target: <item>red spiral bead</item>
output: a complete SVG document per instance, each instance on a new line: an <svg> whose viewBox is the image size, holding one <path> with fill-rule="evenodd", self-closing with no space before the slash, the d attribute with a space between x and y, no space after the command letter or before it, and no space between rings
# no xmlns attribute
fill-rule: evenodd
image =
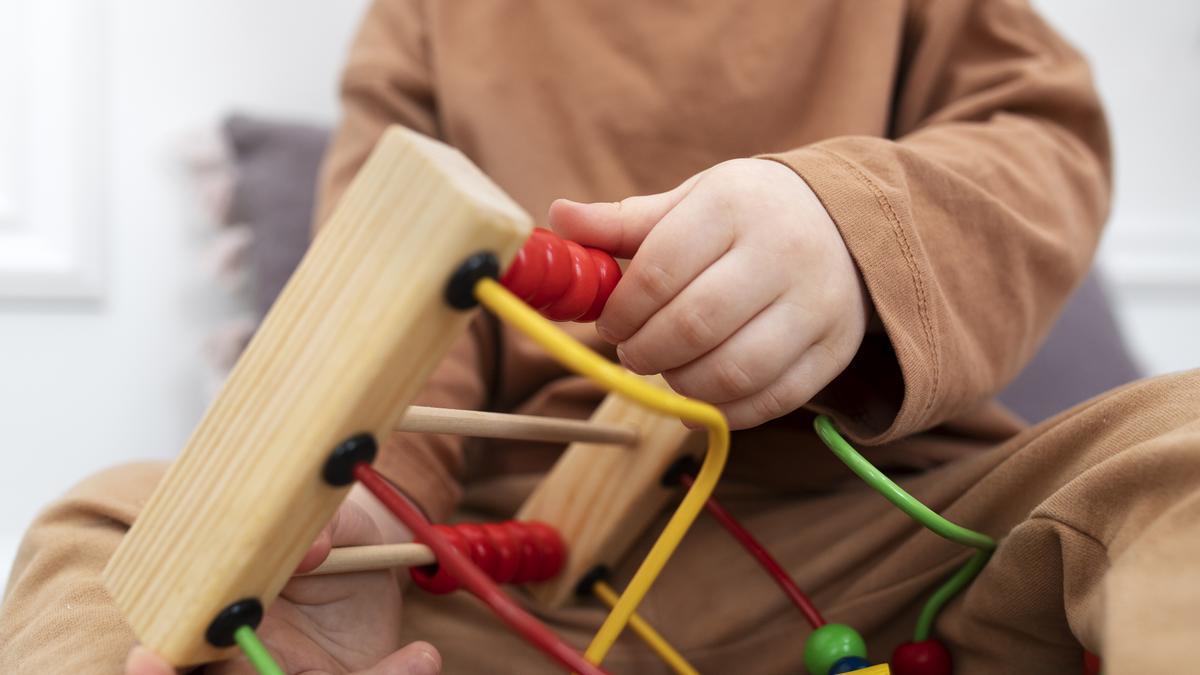
<svg viewBox="0 0 1200 675"><path fill-rule="evenodd" d="M551 579L561 571L566 557L565 545L556 530L547 524L535 521L507 521L501 523L438 525L433 526L456 548L495 582L520 584ZM417 586L433 594L444 594L452 592L460 587L459 581L447 572L444 566L433 565L410 568L410 575Z"/></svg>
<svg viewBox="0 0 1200 675"><path fill-rule="evenodd" d="M606 252L563 239L546 229L536 228L516 256L501 280L503 285L546 317L556 321L592 322L598 317L621 276L621 270L613 257Z"/></svg>

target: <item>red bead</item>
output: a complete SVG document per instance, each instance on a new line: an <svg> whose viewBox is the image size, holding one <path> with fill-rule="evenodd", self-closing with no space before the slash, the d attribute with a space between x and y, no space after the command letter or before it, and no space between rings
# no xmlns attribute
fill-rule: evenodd
<svg viewBox="0 0 1200 675"><path fill-rule="evenodd" d="M510 583L517 577L520 565L520 554L519 547L507 528L498 523L490 523L482 525L482 527L492 542L497 554L497 563L496 574L490 576L498 583Z"/></svg>
<svg viewBox="0 0 1200 675"><path fill-rule="evenodd" d="M890 664L892 675L951 675L953 671L952 659L949 652L941 642L933 638L918 642L910 642L899 645L893 652Z"/></svg>
<svg viewBox="0 0 1200 675"><path fill-rule="evenodd" d="M621 277L621 270L615 259L606 252L595 249L587 249L596 266L598 277L598 286L595 298L590 308L581 316L575 320L581 322L593 322L600 316L609 297L615 288Z"/></svg>
<svg viewBox="0 0 1200 675"><path fill-rule="evenodd" d="M575 320L589 310L597 295L599 284L598 273L592 257L584 247L573 241L563 240L570 254L571 276L571 283L561 296L542 310L543 315L554 321L568 321Z"/></svg>
<svg viewBox="0 0 1200 675"><path fill-rule="evenodd" d="M410 568L410 575L416 585L424 590L433 594L447 594L456 590L460 587L458 580L449 573L446 568L435 563L434 565L413 567ZM471 555L466 539L453 528L443 525L433 526L457 549L470 559Z"/></svg>
<svg viewBox="0 0 1200 675"><path fill-rule="evenodd" d="M541 254L546 260L546 274L541 283L528 302L533 307L540 310L556 300L568 289L571 283L571 269L570 254L565 241L545 229L534 229L534 234L527 243L541 249Z"/></svg>
<svg viewBox="0 0 1200 675"><path fill-rule="evenodd" d="M532 298L534 294L541 286L546 275L546 259L544 255L539 255L527 245L519 250L506 272L501 279L501 283L518 297L527 302Z"/></svg>
<svg viewBox="0 0 1200 675"><path fill-rule="evenodd" d="M512 583L524 584L538 578L540 568L540 563L537 546L530 535L521 524L514 521L509 521L502 524L512 535L519 549L519 570Z"/></svg>
<svg viewBox="0 0 1200 675"><path fill-rule="evenodd" d="M481 526L470 523L457 525L453 527L464 539L468 545L471 560L490 578L495 579L499 568L499 553L495 545Z"/></svg>
<svg viewBox="0 0 1200 675"><path fill-rule="evenodd" d="M565 545L557 531L545 523L537 522L507 521L502 523L446 525L434 526L451 544L471 560L480 570L497 583L525 583L550 579L561 571L566 555ZM461 586L442 566L435 564L410 568L410 574L418 587L435 594L450 593Z"/></svg>
<svg viewBox="0 0 1200 675"><path fill-rule="evenodd" d="M557 531L549 525L538 521L530 521L523 524L531 534L538 548L541 565L538 575L533 581L542 581L554 578L561 572L566 558L566 549L565 544Z"/></svg>
<svg viewBox="0 0 1200 675"><path fill-rule="evenodd" d="M501 279L501 283L513 293L548 318L558 321L593 321L600 315L609 296L619 281L621 274L620 267L608 253L565 240L546 229L536 228L517 254Z"/></svg>

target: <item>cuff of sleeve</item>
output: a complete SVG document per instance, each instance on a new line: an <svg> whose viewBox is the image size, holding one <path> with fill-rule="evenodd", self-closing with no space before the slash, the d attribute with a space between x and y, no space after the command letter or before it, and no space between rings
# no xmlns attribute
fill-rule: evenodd
<svg viewBox="0 0 1200 675"><path fill-rule="evenodd" d="M849 367L810 406L834 417L845 431L860 444L879 444L914 433L930 425L931 411L939 398L940 370L938 347L927 295L927 270L915 235L904 216L905 197L901 191L873 180L865 169L826 146L845 142L871 155L870 145L881 139L844 138L787 152L760 156L789 166L811 187L835 223L864 280L876 313L886 332L886 336L869 334Z"/></svg>
<svg viewBox="0 0 1200 675"><path fill-rule="evenodd" d="M431 522L445 522L453 512L461 498L462 489L459 483L448 468L454 463L446 458L454 454L453 440L447 436L423 435L418 444L411 434L394 433L381 448L374 466L377 470L420 508Z"/></svg>
<svg viewBox="0 0 1200 675"><path fill-rule="evenodd" d="M463 438L459 436L394 432L383 443L375 463L376 469L420 508L432 522L445 522L458 506L464 492L459 480L463 467ZM479 409L486 401L488 385L480 374L492 372L496 346L491 324L481 316L471 324L470 330L456 341L412 404L443 408Z"/></svg>

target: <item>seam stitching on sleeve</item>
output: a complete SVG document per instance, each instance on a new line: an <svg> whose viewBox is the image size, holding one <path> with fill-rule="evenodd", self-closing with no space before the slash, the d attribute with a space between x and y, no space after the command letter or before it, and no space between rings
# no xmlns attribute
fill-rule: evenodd
<svg viewBox="0 0 1200 675"><path fill-rule="evenodd" d="M927 346L931 352L933 370L932 383L930 395L922 409L922 413L928 412L933 406L940 392L940 356L936 343L928 308L927 294L923 276L920 272L906 234L898 216L886 195L867 175L842 156L824 148L815 148L843 165L870 189L888 221L906 262L917 294L917 308Z"/></svg>

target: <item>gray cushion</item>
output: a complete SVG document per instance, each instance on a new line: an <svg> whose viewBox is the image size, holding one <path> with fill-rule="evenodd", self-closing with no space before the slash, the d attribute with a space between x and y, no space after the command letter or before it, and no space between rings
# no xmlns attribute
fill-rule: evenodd
<svg viewBox="0 0 1200 675"><path fill-rule="evenodd" d="M251 253L256 303L264 313L283 286L308 245L317 176L329 132L317 127L238 115L230 118L224 126L234 151L238 177L233 202L235 220L249 224L256 234ZM1002 402L1030 422L1037 422L1104 391L1137 378L1137 370L1124 345L1100 281L1094 272L1073 296L1041 350L1021 374L999 395Z"/></svg>
<svg viewBox="0 0 1200 675"><path fill-rule="evenodd" d="M1099 273L1094 269L1070 299L1044 344L1032 360L1018 376L999 396L1000 401L1028 421L1036 423L1089 398L1138 378L1140 374L1122 338Z"/></svg>
<svg viewBox="0 0 1200 675"><path fill-rule="evenodd" d="M281 290L309 244L315 192L321 160L330 134L325 128L302 124L281 122L241 115L234 115L225 120L224 131L234 156L236 175L229 215L230 221L250 225L254 235L249 254L255 308L263 315Z"/></svg>

